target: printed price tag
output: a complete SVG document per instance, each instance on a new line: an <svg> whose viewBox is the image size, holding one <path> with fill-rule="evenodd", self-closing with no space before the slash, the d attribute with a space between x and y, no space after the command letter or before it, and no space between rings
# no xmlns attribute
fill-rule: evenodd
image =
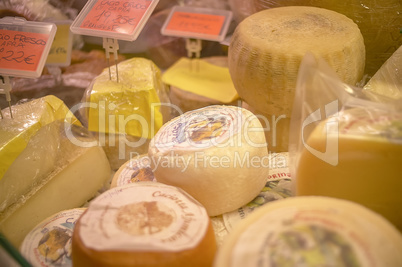
<svg viewBox="0 0 402 267"><path fill-rule="evenodd" d="M60 22L54 22L57 26L57 31L55 35L54 40L51 47L47 58L46 65L59 66L66 66L70 65L71 61L72 39L72 34L70 28L72 21L62 21Z"/></svg>
<svg viewBox="0 0 402 267"><path fill-rule="evenodd" d="M161 30L162 34L167 35L190 38L201 39L216 41L222 41L225 37L229 25L232 17L232 11L202 8L175 6L172 10L164 25Z"/></svg>
<svg viewBox="0 0 402 267"><path fill-rule="evenodd" d="M92 0L87 3L71 27L71 31L77 34L124 40L132 41L136 39L144 26L159 0Z"/></svg>
<svg viewBox="0 0 402 267"><path fill-rule="evenodd" d="M0 20L0 74L12 76L29 77L39 77L41 73L54 37L56 30L56 26L50 23L32 22L33 21L28 22L24 19L20 18L10 18L9 17Z"/></svg>

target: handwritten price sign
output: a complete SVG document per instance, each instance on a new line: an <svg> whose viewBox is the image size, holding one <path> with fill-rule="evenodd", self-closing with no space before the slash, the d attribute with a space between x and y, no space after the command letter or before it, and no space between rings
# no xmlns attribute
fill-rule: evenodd
<svg viewBox="0 0 402 267"><path fill-rule="evenodd" d="M231 11L221 10L215 10L203 8L187 7L176 6L172 10L162 29L162 33L166 35L170 35L174 36L219 41L223 40L230 22L232 15Z"/></svg>
<svg viewBox="0 0 402 267"><path fill-rule="evenodd" d="M14 31L8 30L0 30L0 69L8 69L22 71L36 71L39 65L39 63L48 41L49 35L45 34Z"/></svg>
<svg viewBox="0 0 402 267"><path fill-rule="evenodd" d="M142 27L156 5L157 1L153 0L94 0L87 4L80 15L73 24L72 31L80 34L111 38L127 40L132 40L137 37Z"/></svg>

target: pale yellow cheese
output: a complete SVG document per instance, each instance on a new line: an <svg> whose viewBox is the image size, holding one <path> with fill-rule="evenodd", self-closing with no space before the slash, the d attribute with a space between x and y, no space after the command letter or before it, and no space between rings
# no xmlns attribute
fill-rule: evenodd
<svg viewBox="0 0 402 267"><path fill-rule="evenodd" d="M245 109L233 106L211 106L187 112L165 124L151 141L148 154L151 160L151 166L157 181L182 188L205 206L210 216L216 216L234 210L251 201L261 190L264 186L269 169L269 158L264 135L260 122L252 113Z"/></svg>
<svg viewBox="0 0 402 267"><path fill-rule="evenodd" d="M297 76L301 61L306 52L310 52L317 56L322 57L337 74L343 82L353 85L362 79L365 62L365 50L363 38L356 24L350 19L339 13L322 8L294 6L295 7L281 7L264 10L253 14L242 21L236 28L231 39L228 56L229 62L229 70L235 87L240 97L244 100L254 109L268 115L269 120L271 116L287 118L282 121L289 124L294 98ZM269 131L271 140L273 135L282 136L284 140L277 139L277 146L273 146L272 142L268 144L271 151L287 151L288 141L288 126L284 126L283 129L276 129L276 133Z"/></svg>
<svg viewBox="0 0 402 267"><path fill-rule="evenodd" d="M355 201L381 214L402 231L402 198L401 193L402 181L401 177L402 169L401 161L402 157L402 116L396 114L392 115L386 111L376 110L365 111L362 107L361 109L352 109L341 112L336 116L323 121L318 125L307 139L299 156L295 168L296 196L314 195L329 196Z"/></svg>
<svg viewBox="0 0 402 267"><path fill-rule="evenodd" d="M326 197L310 196L312 197L291 197L266 204L251 214L237 225L229 234L220 248L214 262L214 267L295 266L363 266L369 267L380 266L402 266L402 235L396 228L381 216L363 206L350 201Z"/></svg>
<svg viewBox="0 0 402 267"><path fill-rule="evenodd" d="M216 250L216 244L212 226L205 209L201 204L181 189L154 182L141 182L113 188L100 195L90 203L87 209L77 222L73 232L72 247L72 256L73 266L94 266L98 267L115 266L211 266Z"/></svg>

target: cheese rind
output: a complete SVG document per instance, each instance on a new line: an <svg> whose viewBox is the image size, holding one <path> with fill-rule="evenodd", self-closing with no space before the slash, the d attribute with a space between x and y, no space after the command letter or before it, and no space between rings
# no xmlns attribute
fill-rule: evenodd
<svg viewBox="0 0 402 267"><path fill-rule="evenodd" d="M207 210L210 216L216 216L233 210L246 204L256 196L264 186L268 172L269 156L266 147L265 137L258 119L250 112L242 108L231 106L210 106L183 114L164 125L151 141L148 154L151 159L151 165L157 181L182 188L203 204Z"/></svg>
<svg viewBox="0 0 402 267"><path fill-rule="evenodd" d="M105 192L92 201L86 211L77 222L73 235L72 257L74 266L211 266L214 257L216 247L214 235L210 220L204 208L196 200L180 189L154 182L142 182L113 188Z"/></svg>
<svg viewBox="0 0 402 267"><path fill-rule="evenodd" d="M216 267L257 266L275 264L279 266L325 266L329 264L339 266L398 266L402 264L402 257L399 252L402 248L402 235L394 226L381 216L362 206L353 202L334 198L310 196L312 197L293 197L269 203L254 212L236 226L234 230L227 236L216 257L214 263Z"/></svg>

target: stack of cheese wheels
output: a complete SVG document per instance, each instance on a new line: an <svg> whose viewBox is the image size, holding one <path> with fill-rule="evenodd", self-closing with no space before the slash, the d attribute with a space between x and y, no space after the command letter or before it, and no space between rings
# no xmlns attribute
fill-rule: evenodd
<svg viewBox="0 0 402 267"><path fill-rule="evenodd" d="M83 215L79 218L74 229L72 241L72 258L73 266L97 267L110 266L211 266L216 252L216 244L213 229L209 218L204 207L187 193L178 188L154 182L142 182L113 188L105 192L92 201Z"/></svg>
<svg viewBox="0 0 402 267"><path fill-rule="evenodd" d="M135 182L150 181L155 181L154 175L150 165L150 160L147 154L143 154L131 159L121 166L113 176L111 184L111 188L128 184Z"/></svg>
<svg viewBox="0 0 402 267"><path fill-rule="evenodd" d="M264 136L260 122L252 113L245 109L233 106L211 106L188 112L165 124L150 142L149 153L152 168L157 181L182 188L203 204L207 210L209 215L213 216L234 210L248 203L257 195L265 185L268 174L269 157Z"/></svg>
<svg viewBox="0 0 402 267"><path fill-rule="evenodd" d="M345 83L354 85L362 78L365 62L365 50L363 38L356 24L350 19L343 15L336 12L320 8L312 7L294 6L290 7L281 7L260 11L244 19L236 28L231 40L228 56L229 60L229 70L235 87L240 97L244 100L259 114L264 115L271 124L275 124L277 119L281 117L280 122L276 124L276 133L272 133L272 128L268 134L270 138L267 141L270 150L279 152L288 150L288 132L299 66L303 57L308 51L325 59ZM276 141L276 147L272 146L272 134L284 137Z"/></svg>
<svg viewBox="0 0 402 267"><path fill-rule="evenodd" d="M224 241L215 259L214 266L218 267L269 266L402 266L402 235L396 228L381 216L358 204L349 201L333 198L312 196L310 197L293 197L269 203L255 211L237 225Z"/></svg>

